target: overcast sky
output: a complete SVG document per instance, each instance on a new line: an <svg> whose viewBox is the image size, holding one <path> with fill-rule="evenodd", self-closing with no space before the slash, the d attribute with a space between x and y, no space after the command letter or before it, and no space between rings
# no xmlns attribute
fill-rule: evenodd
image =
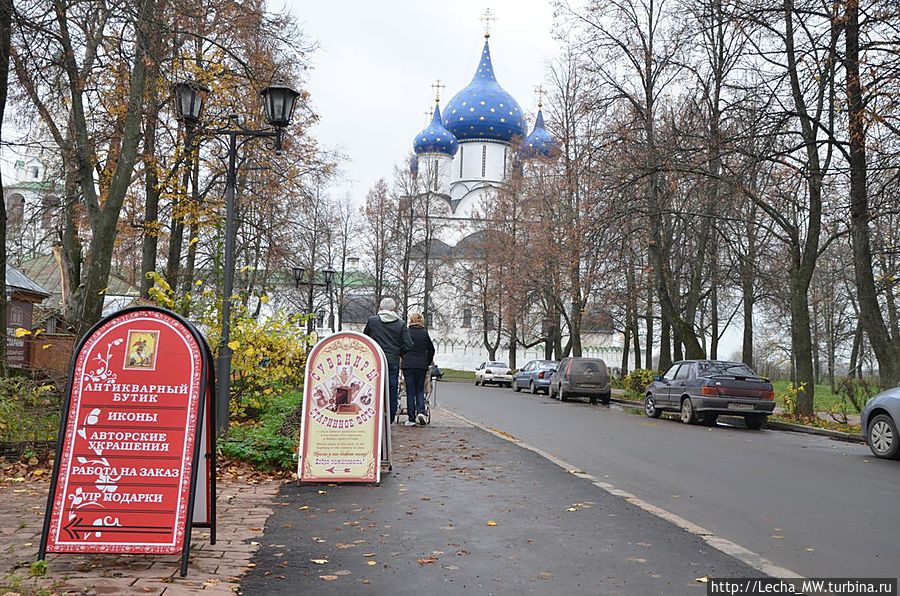
<svg viewBox="0 0 900 596"><path fill-rule="evenodd" d="M285 5L302 24L306 33L321 45L312 57L313 67L306 84L321 120L314 132L324 147L339 148L347 157L342 178L334 192L342 194L348 189L358 203L377 179L383 177L390 181L394 164L400 163L412 149L413 138L426 124L425 112L433 106L432 84L438 77L447 85L442 94L441 106L470 81L477 67L484 39L481 16L488 7L496 18L492 26L491 51L498 82L515 97L528 115L536 110L534 87L542 83L547 65L557 49L551 35L552 7L546 0L464 0L453 2L436 2L429 0L339 0L335 1L273 0L272 8Z"/></svg>

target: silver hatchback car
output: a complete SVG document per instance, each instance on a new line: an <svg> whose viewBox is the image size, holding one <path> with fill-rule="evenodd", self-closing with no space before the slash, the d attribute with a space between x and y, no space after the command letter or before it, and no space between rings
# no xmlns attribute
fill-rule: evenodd
<svg viewBox="0 0 900 596"><path fill-rule="evenodd" d="M874 455L880 458L891 459L900 459L900 435L898 435L898 421L900 421L900 387L895 387L879 394L870 399L861 411L861 432Z"/></svg>

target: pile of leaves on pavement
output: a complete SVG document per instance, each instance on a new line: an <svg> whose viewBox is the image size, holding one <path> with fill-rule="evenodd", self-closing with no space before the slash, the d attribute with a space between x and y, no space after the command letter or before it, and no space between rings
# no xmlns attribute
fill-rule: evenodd
<svg viewBox="0 0 900 596"><path fill-rule="evenodd" d="M52 474L53 462L52 456L40 457L36 454L29 453L17 459L0 457L0 483L7 484L16 484L34 481L49 481Z"/></svg>

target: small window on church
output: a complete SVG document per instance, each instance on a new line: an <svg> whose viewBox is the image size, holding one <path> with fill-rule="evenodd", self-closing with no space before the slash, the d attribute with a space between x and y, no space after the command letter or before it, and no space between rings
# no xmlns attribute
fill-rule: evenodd
<svg viewBox="0 0 900 596"><path fill-rule="evenodd" d="M38 179L39 175L39 168L36 166L32 166L28 168L29 176L30 178L34 179Z"/></svg>
<svg viewBox="0 0 900 596"><path fill-rule="evenodd" d="M481 173L483 179L486 175L486 145L482 145L482 156Z"/></svg>
<svg viewBox="0 0 900 596"><path fill-rule="evenodd" d="M463 317L462 328L471 328L472 318L472 312L470 308L465 308L463 311Z"/></svg>
<svg viewBox="0 0 900 596"><path fill-rule="evenodd" d="M463 176L463 165L464 151L464 147L460 146L459 149L459 177L462 178Z"/></svg>

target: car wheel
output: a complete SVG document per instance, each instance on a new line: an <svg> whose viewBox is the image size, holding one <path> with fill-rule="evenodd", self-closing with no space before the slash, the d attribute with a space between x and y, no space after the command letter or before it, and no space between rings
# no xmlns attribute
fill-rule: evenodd
<svg viewBox="0 0 900 596"><path fill-rule="evenodd" d="M888 414L879 414L872 419L868 427L866 438L871 450L876 457L887 459L898 459L900 456L900 438L896 424Z"/></svg>
<svg viewBox="0 0 900 596"><path fill-rule="evenodd" d="M529 384L530 392L533 394L537 394L538 392L533 380L529 382Z"/></svg>
<svg viewBox="0 0 900 596"><path fill-rule="evenodd" d="M560 385L557 392L558 398L562 403L568 399L564 392L562 385Z"/></svg>
<svg viewBox="0 0 900 596"><path fill-rule="evenodd" d="M517 381L513 381L512 386L513 390L516 392L521 392L521 388L522 389L519 385Z"/></svg>
<svg viewBox="0 0 900 596"><path fill-rule="evenodd" d="M657 406L653 397L652 394L648 394L645 398L644 403L644 412L647 417L654 418L659 418L662 412Z"/></svg>
<svg viewBox="0 0 900 596"><path fill-rule="evenodd" d="M745 416L745 424L748 429L753 430L757 430L761 428L766 419L765 415L753 414L749 414Z"/></svg>
<svg viewBox="0 0 900 596"><path fill-rule="evenodd" d="M707 413L703 415L702 423L706 426L716 426L717 424L718 414L712 413Z"/></svg>
<svg viewBox="0 0 900 596"><path fill-rule="evenodd" d="M549 385L547 389L547 393L548 397L556 399L556 394L552 389L552 385Z"/></svg>
<svg viewBox="0 0 900 596"><path fill-rule="evenodd" d="M589 402L591 405L595 405L598 403L598 399L597 396L593 395L590 395L589 398Z"/></svg>
<svg viewBox="0 0 900 596"><path fill-rule="evenodd" d="M607 393L603 395L602 395L600 399L601 403L604 405L609 405L611 400L611 393Z"/></svg>
<svg viewBox="0 0 900 596"><path fill-rule="evenodd" d="M698 420L697 415L693 407L690 397L685 397L681 403L681 421L686 424L695 424Z"/></svg>

